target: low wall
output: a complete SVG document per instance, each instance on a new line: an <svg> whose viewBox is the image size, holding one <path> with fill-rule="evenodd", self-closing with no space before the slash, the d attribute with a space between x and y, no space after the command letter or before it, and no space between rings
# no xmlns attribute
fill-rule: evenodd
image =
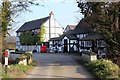
<svg viewBox="0 0 120 80"><path fill-rule="evenodd" d="M18 64L27 65L31 64L32 62L32 53L26 53L21 55L17 58L16 59L18 62Z"/></svg>
<svg viewBox="0 0 120 80"><path fill-rule="evenodd" d="M18 64L27 65L31 64L32 62L32 58L30 57L29 59L27 58L24 59L19 61Z"/></svg>
<svg viewBox="0 0 120 80"><path fill-rule="evenodd" d="M97 56L96 53L90 52L82 52L82 59L86 60L87 61L92 61L97 60Z"/></svg>
<svg viewBox="0 0 120 80"><path fill-rule="evenodd" d="M20 60L18 63L18 64L27 65L27 59L22 59L24 60Z"/></svg>

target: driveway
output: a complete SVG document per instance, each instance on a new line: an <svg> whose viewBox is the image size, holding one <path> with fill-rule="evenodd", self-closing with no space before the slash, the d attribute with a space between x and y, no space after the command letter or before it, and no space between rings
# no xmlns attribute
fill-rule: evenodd
<svg viewBox="0 0 120 80"><path fill-rule="evenodd" d="M27 78L71 78L69 79L74 78L93 78L93 76L88 72L80 65L75 62L75 56L71 55L66 55L62 53L48 54L50 53L45 54L47 53L37 54L37 53L33 55L33 58L36 62L37 60L38 65L30 72L25 74L27 74Z"/></svg>

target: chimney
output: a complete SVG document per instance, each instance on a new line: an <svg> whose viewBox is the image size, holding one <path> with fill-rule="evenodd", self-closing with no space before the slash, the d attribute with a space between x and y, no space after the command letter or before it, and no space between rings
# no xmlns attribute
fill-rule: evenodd
<svg viewBox="0 0 120 80"><path fill-rule="evenodd" d="M54 17L54 15L52 11L51 11L49 15L50 16L49 21L49 41L51 37L51 22Z"/></svg>
<svg viewBox="0 0 120 80"><path fill-rule="evenodd" d="M50 15L49 13L50 16L54 15L53 11L51 11Z"/></svg>

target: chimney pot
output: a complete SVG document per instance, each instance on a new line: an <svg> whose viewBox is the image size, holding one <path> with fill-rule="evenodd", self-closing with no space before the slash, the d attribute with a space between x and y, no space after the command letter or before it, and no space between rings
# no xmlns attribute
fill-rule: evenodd
<svg viewBox="0 0 120 80"><path fill-rule="evenodd" d="M50 14L49 13L50 16L55 14L53 12L52 10Z"/></svg>

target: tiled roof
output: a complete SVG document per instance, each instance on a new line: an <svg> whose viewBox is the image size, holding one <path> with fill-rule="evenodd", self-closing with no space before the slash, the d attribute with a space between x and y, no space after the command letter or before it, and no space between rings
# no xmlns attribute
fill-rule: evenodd
<svg viewBox="0 0 120 80"><path fill-rule="evenodd" d="M75 28L76 29L67 31L67 34L80 34L89 33L93 32L91 27L90 27L86 21L87 18L83 18L78 24Z"/></svg>
<svg viewBox="0 0 120 80"><path fill-rule="evenodd" d="M44 18L43 18L31 21L25 23L15 32L21 32L29 30L38 29L40 29L40 26L47 21L50 17L49 16Z"/></svg>
<svg viewBox="0 0 120 80"><path fill-rule="evenodd" d="M76 26L77 25L67 25L67 28L66 26L65 31L72 30L74 30Z"/></svg>
<svg viewBox="0 0 120 80"><path fill-rule="evenodd" d="M74 34L89 33L92 32L92 28L90 27L86 21L87 18L83 18L78 24L74 30Z"/></svg>
<svg viewBox="0 0 120 80"><path fill-rule="evenodd" d="M71 40L76 40L79 39L75 36L71 34L66 34L66 37L70 39Z"/></svg>
<svg viewBox="0 0 120 80"><path fill-rule="evenodd" d="M78 38L72 34L68 34L65 32L64 34L59 37L51 38L50 41L57 41L62 40L65 36L71 40L77 40Z"/></svg>
<svg viewBox="0 0 120 80"><path fill-rule="evenodd" d="M58 41L63 39L65 35L64 34L59 37L52 38L48 41Z"/></svg>

